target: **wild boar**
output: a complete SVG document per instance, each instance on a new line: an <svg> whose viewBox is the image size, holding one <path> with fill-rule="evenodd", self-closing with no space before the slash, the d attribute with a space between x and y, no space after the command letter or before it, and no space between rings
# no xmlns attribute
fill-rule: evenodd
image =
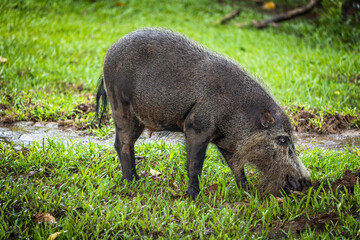
<svg viewBox="0 0 360 240"><path fill-rule="evenodd" d="M247 182L243 166L247 163L255 165L263 174L263 179L259 186L263 192L279 195L281 190L300 190L311 185L309 173L297 155L295 150L291 123L281 107L266 90L239 65L234 61L210 50L179 34L169 30L154 28L145 28L129 33L113 44L106 53L103 68L103 74L96 98L97 104L96 116L105 113L100 108L105 109L107 98L110 103L116 130L115 147L121 163L123 179L131 181L139 179L135 166L134 144L145 128L155 131L163 130L184 132L186 140L187 158L187 167L189 180L187 194L195 199L199 192L199 179L201 175L206 149L210 142L218 147L234 174L238 187L246 188Z"/></svg>

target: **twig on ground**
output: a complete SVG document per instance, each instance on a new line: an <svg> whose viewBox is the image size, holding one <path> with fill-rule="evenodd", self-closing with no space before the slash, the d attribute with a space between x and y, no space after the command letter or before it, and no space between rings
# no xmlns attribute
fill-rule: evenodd
<svg viewBox="0 0 360 240"><path fill-rule="evenodd" d="M239 24L236 25L239 27L246 27L252 25L260 29L267 27L270 24L278 23L284 21L303 15L304 15L311 11L315 6L321 2L321 0L310 0L310 2L306 5L286 12L275 16L267 20L259 21L254 20L251 22Z"/></svg>
<svg viewBox="0 0 360 240"><path fill-rule="evenodd" d="M229 14L224 17L220 22L220 24L224 24L228 22L230 20L234 18L239 15L240 11L239 9L237 10L236 10Z"/></svg>

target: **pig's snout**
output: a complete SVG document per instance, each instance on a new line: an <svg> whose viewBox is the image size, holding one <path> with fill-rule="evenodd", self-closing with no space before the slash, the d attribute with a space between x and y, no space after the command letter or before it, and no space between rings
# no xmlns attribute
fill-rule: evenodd
<svg viewBox="0 0 360 240"><path fill-rule="evenodd" d="M310 179L306 178L297 178L293 176L287 174L285 178L285 184L284 189L286 193L290 193L291 190L296 191L301 191L310 187L311 186L312 186Z"/></svg>

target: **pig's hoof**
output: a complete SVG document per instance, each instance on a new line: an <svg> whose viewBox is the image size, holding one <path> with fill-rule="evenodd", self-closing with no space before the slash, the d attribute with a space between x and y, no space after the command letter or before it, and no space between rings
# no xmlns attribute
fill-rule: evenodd
<svg viewBox="0 0 360 240"><path fill-rule="evenodd" d="M245 182L241 182L241 188L245 191L249 190L248 189L248 182L247 181Z"/></svg>
<svg viewBox="0 0 360 240"><path fill-rule="evenodd" d="M193 200L195 200L198 194L199 194L199 190L192 188L188 188L187 193L186 191L187 196L188 196Z"/></svg>
<svg viewBox="0 0 360 240"><path fill-rule="evenodd" d="M131 182L136 181L140 179L140 176L136 174L136 175L129 177L124 177L123 175L122 180L124 181Z"/></svg>

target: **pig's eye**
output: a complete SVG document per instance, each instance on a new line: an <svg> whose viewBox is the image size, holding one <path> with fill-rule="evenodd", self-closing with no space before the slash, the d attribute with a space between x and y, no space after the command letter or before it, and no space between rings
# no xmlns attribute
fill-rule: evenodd
<svg viewBox="0 0 360 240"><path fill-rule="evenodd" d="M284 146L289 145L287 144L291 141L290 140L288 136L278 136L277 139L277 143L282 146Z"/></svg>

